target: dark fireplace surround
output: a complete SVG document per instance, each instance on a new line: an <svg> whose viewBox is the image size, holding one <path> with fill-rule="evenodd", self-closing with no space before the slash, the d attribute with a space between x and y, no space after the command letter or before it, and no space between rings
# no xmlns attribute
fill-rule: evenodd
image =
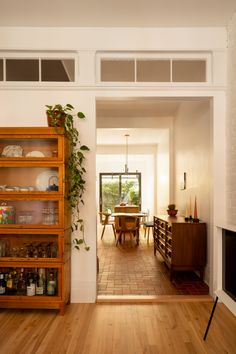
<svg viewBox="0 0 236 354"><path fill-rule="evenodd" d="M236 301L236 232L224 229L222 231L222 262L223 260L222 269L222 287L225 293L229 296L235 301Z"/></svg>

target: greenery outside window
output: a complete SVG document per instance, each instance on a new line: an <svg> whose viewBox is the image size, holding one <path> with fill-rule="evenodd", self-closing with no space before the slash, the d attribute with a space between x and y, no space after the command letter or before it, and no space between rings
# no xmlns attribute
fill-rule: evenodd
<svg viewBox="0 0 236 354"><path fill-rule="evenodd" d="M131 205L135 205L139 206L141 211L141 173L100 173L99 178L100 189L99 190L100 196L99 200L100 200L99 210L104 212L109 209L113 212L115 206L121 203L125 203Z"/></svg>

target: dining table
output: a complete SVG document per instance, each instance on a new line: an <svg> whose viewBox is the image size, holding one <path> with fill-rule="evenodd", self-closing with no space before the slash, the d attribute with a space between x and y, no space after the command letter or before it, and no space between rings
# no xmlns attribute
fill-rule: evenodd
<svg viewBox="0 0 236 354"><path fill-rule="evenodd" d="M146 213L140 212L114 212L110 215L116 219L114 220L118 219L118 222L115 223L115 225L119 225L119 218L126 217L134 217L139 218L139 219L146 216ZM139 245L139 229L138 227L137 240L137 245ZM116 228L116 232L119 232L119 229ZM140 222L139 220L139 224L140 226Z"/></svg>

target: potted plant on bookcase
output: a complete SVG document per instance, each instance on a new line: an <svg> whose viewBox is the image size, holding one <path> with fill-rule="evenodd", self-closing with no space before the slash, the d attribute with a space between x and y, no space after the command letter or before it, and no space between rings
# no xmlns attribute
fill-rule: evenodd
<svg viewBox="0 0 236 354"><path fill-rule="evenodd" d="M67 199L72 211L72 225L71 223L72 234L77 231L81 232L81 238L75 237L73 241L74 246L78 251L83 244L86 251L90 249L86 242L84 232L84 222L80 215L80 206L84 203L83 196L85 189L85 181L84 177L86 170L84 166L85 158L84 153L90 149L86 145L81 144L78 131L74 125L74 118L84 119L85 115L81 112L73 113L74 108L71 104L67 104L64 106L60 104L55 104L54 106L46 105L47 109L46 112L48 119L48 125L57 128L61 127L64 128L64 134L68 139L70 146L70 153L67 162L67 179L66 181L68 185Z"/></svg>

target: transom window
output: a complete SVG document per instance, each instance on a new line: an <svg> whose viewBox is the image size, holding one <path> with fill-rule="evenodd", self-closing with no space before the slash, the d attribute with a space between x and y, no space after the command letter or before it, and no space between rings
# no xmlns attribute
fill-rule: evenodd
<svg viewBox="0 0 236 354"><path fill-rule="evenodd" d="M40 56L33 56L33 54L29 55L28 53L11 53L1 58L0 59L0 81L5 82L75 82L76 74L76 56L71 55L67 53L66 55L60 56L60 53L46 56L41 54Z"/></svg>
<svg viewBox="0 0 236 354"><path fill-rule="evenodd" d="M210 53L162 53L155 54L155 52L151 53L126 53L119 52L115 53L97 53L98 63L98 81L105 83L136 83L134 84L143 83L206 83L210 81L210 73L209 69Z"/></svg>

